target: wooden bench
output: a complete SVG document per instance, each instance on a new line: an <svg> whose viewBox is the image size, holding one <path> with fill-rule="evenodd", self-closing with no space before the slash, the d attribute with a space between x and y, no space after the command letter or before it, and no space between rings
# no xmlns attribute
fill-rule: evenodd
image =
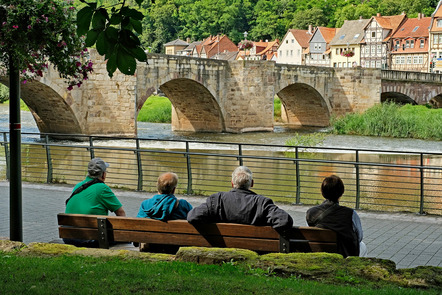
<svg viewBox="0 0 442 295"><path fill-rule="evenodd" d="M131 242L183 246L242 248L260 252L326 252L337 253L336 234L330 230L311 227L294 227L286 231L281 235L270 226L257 226L229 223L220 223L193 225L184 220L175 220L166 222L145 218L139 218L93 215L71 214L59 213L58 216L59 234L60 238L92 240L98 240L100 248L108 249L111 242Z"/></svg>

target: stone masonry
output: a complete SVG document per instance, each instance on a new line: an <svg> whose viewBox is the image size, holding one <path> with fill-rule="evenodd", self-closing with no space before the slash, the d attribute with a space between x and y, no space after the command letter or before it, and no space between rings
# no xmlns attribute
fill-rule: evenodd
<svg viewBox="0 0 442 295"><path fill-rule="evenodd" d="M328 126L331 117L353 112L362 112L381 101L381 95L388 93L399 93L408 99L421 104L440 96L442 92L442 75L359 68L346 69L277 64L270 61L229 61L149 54L147 63L138 63L136 76L126 76L117 71L112 78L108 77L105 60L93 50L90 55L94 63L94 71L81 87L68 92L65 82L54 69L49 69L43 78L21 85L22 97L31 110L41 132L98 135L136 136L136 119L139 111L150 96L160 90L169 98L173 106L172 115L172 129L183 131L232 132L273 131L273 100L276 94L281 100L286 126ZM7 85L7 77L0 77L0 82Z"/></svg>

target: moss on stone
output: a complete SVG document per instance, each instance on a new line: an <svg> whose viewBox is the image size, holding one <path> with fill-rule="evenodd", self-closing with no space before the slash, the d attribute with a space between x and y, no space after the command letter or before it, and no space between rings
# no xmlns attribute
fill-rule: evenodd
<svg viewBox="0 0 442 295"><path fill-rule="evenodd" d="M5 252L16 252L26 247L25 243L13 241L7 240L0 240L0 251Z"/></svg>
<svg viewBox="0 0 442 295"><path fill-rule="evenodd" d="M253 251L244 249L224 248L216 248L194 247L181 247L176 255L176 259L180 261L193 262L201 264L220 264L230 262L244 262L242 261L252 262L258 259L258 254Z"/></svg>
<svg viewBox="0 0 442 295"><path fill-rule="evenodd" d="M65 244L45 243L41 243L33 242L35 243L30 243L27 247L27 248L22 249L21 254L28 255L30 254L35 255L41 256L50 255L60 255L67 254L75 252L78 248L74 246Z"/></svg>

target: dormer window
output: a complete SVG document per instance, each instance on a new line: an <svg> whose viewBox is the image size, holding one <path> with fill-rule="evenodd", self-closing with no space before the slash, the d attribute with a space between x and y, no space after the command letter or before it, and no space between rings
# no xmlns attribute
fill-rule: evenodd
<svg viewBox="0 0 442 295"><path fill-rule="evenodd" d="M413 30L412 32L416 32L418 30L419 26L416 26Z"/></svg>
<svg viewBox="0 0 442 295"><path fill-rule="evenodd" d="M437 22L437 27L442 27L442 19L438 19Z"/></svg>
<svg viewBox="0 0 442 295"><path fill-rule="evenodd" d="M358 32L356 35L355 33L354 39L357 39L358 38L360 34Z"/></svg>
<svg viewBox="0 0 442 295"><path fill-rule="evenodd" d="M372 38L375 38L376 36L376 32L372 32L371 35Z"/></svg>
<svg viewBox="0 0 442 295"><path fill-rule="evenodd" d="M424 39L421 39L420 42L420 48L424 48L424 41L425 43Z"/></svg>
<svg viewBox="0 0 442 295"><path fill-rule="evenodd" d="M345 33L343 36L342 34L339 38L339 40L341 40L345 38Z"/></svg>

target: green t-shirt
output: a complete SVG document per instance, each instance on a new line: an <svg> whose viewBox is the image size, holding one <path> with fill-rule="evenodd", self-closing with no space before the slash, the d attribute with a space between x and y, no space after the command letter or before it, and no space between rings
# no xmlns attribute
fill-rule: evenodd
<svg viewBox="0 0 442 295"><path fill-rule="evenodd" d="M108 186L104 183L97 183L90 186L84 190L79 193L75 195L71 198L66 206L65 213L72 214L81 214L104 215L108 215L108 211L114 212L119 209L122 205L115 195ZM73 190L73 191L83 184L93 179L88 176L84 181L77 184Z"/></svg>

